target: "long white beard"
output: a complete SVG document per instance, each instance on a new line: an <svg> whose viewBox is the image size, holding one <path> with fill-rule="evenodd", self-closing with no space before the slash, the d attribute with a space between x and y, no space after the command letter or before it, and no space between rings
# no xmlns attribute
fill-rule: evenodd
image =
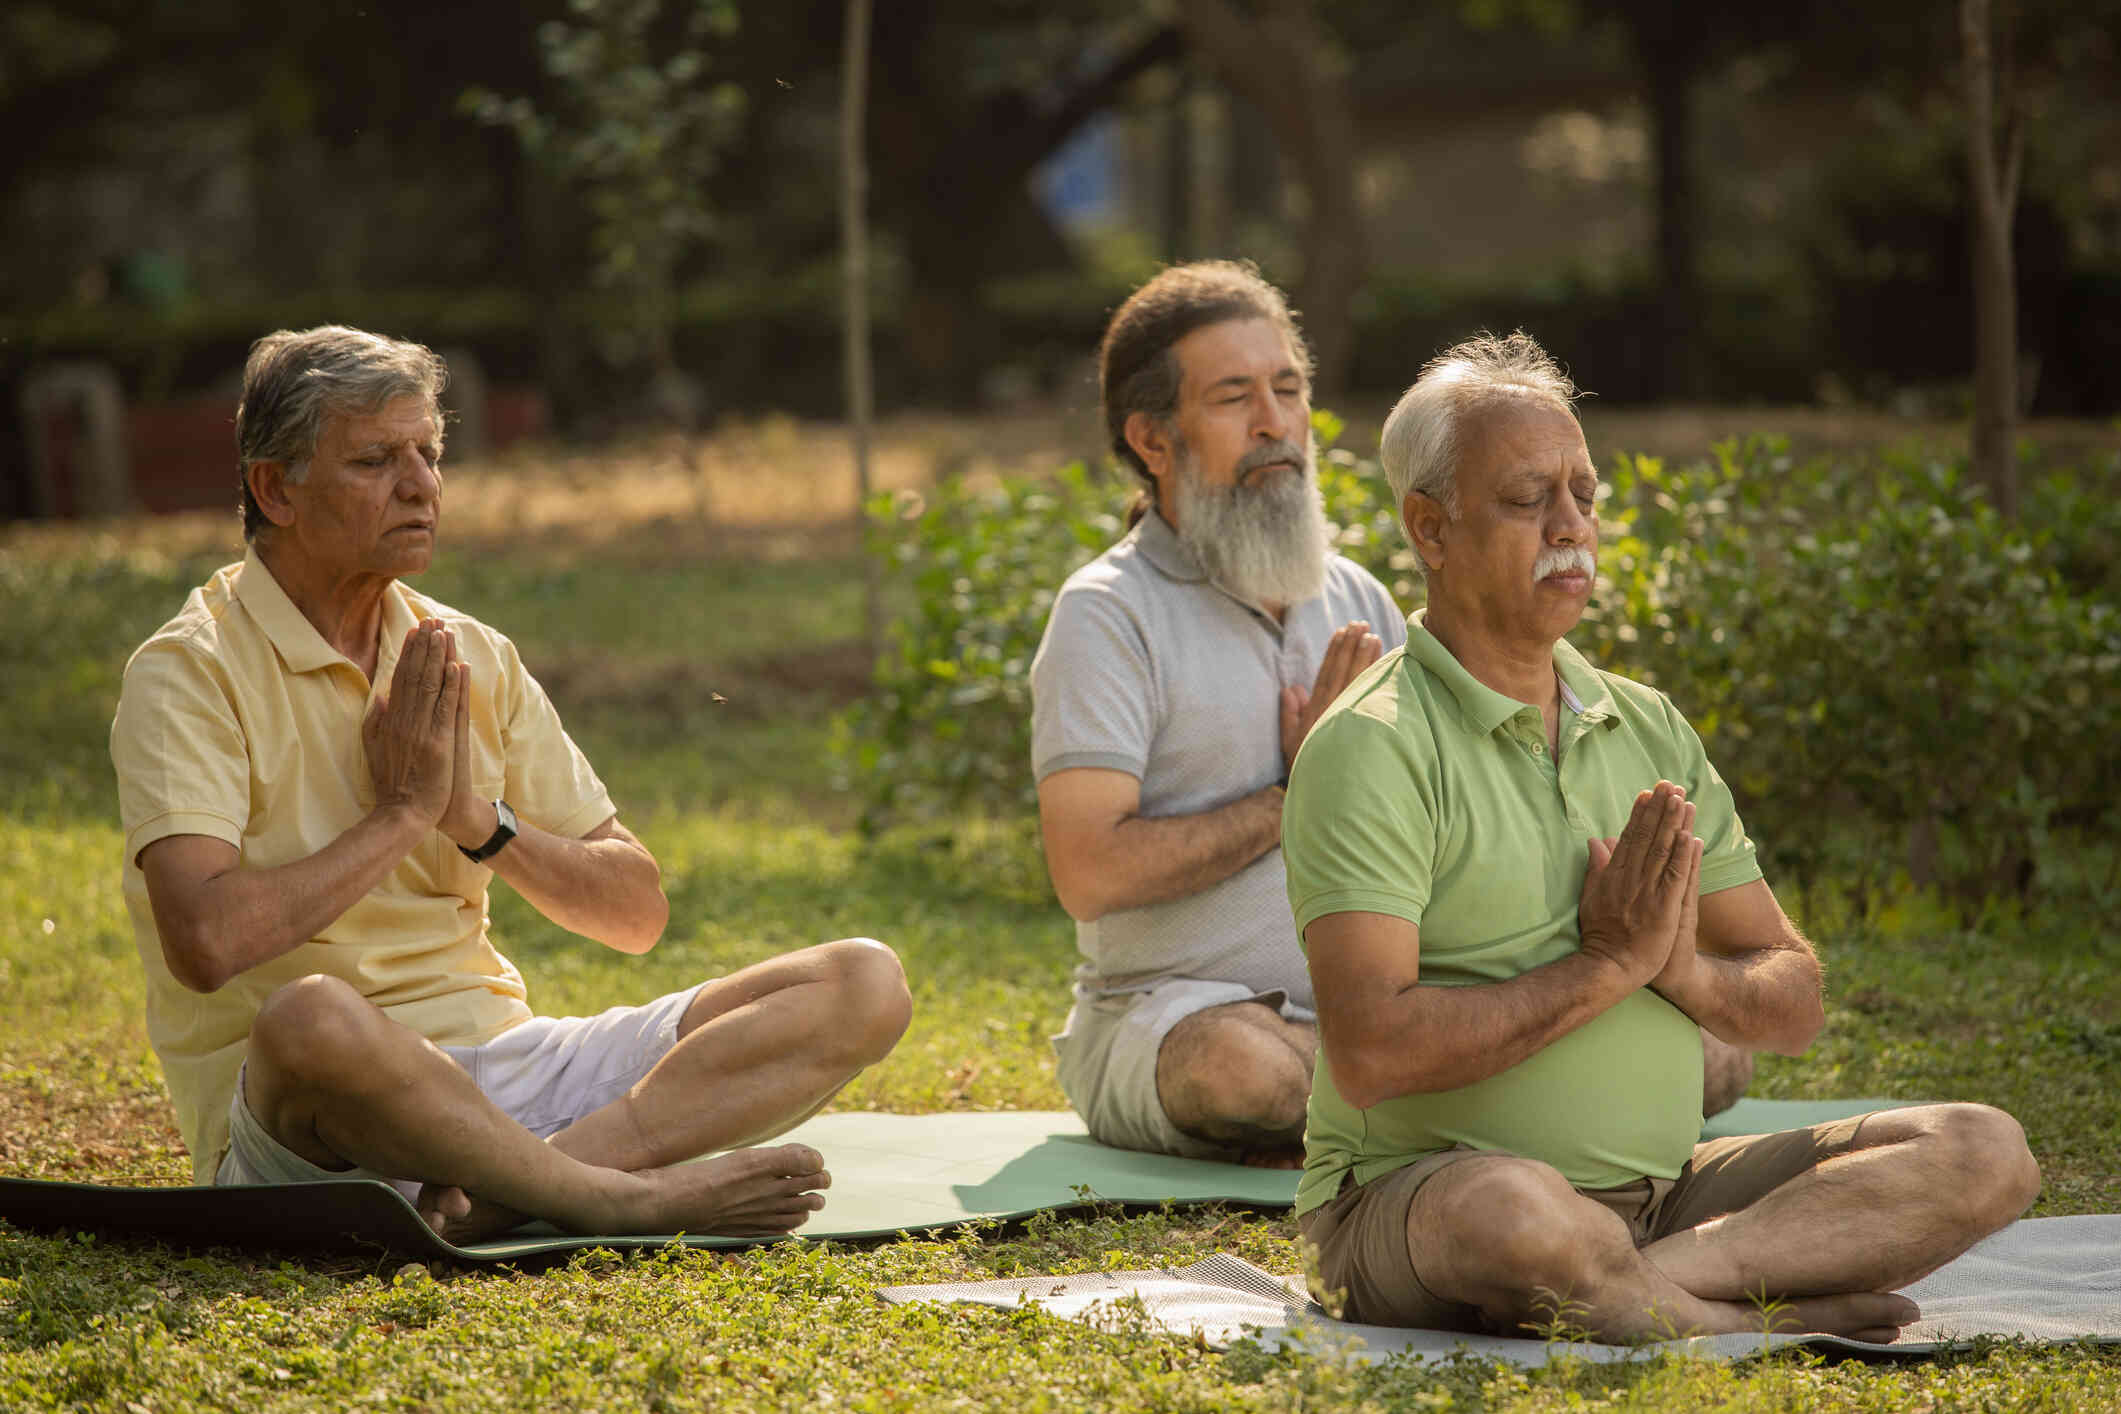
<svg viewBox="0 0 2121 1414"><path fill-rule="evenodd" d="M1317 480L1314 450L1307 444L1302 450L1300 478L1277 472L1259 486L1202 483L1190 448L1178 449L1176 501L1178 536L1212 580L1239 597L1257 603L1296 604L1321 593L1326 575L1331 533Z"/></svg>

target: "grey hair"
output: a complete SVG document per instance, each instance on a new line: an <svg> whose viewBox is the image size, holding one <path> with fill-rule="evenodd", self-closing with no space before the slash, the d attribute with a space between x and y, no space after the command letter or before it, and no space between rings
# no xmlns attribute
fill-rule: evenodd
<svg viewBox="0 0 2121 1414"><path fill-rule="evenodd" d="M440 424L439 400L448 378L446 362L425 346L344 326L328 325L301 331L280 330L260 338L251 347L244 371L242 396L235 417L244 536L249 542L267 522L248 487L248 467L259 461L285 462L296 483L305 475L327 415L372 412L401 397L421 397Z"/></svg>
<svg viewBox="0 0 2121 1414"><path fill-rule="evenodd" d="M1451 520L1461 514L1456 472L1462 448L1461 427L1468 414L1504 399L1520 399L1573 415L1578 389L1560 365L1529 335L1519 330L1505 337L1484 331L1452 347L1430 360L1387 418L1380 439L1380 459L1404 527L1406 498L1417 490L1438 502ZM1429 567L1416 555L1425 576Z"/></svg>

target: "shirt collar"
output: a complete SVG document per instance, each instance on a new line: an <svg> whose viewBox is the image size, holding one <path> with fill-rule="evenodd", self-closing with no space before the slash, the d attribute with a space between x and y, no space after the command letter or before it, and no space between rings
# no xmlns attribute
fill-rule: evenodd
<svg viewBox="0 0 2121 1414"><path fill-rule="evenodd" d="M1449 689L1468 727L1485 735L1530 706L1501 693L1476 680L1425 626L1425 607L1410 616L1406 652ZM1554 646L1554 661L1558 680L1577 699L1579 716L1586 725L1602 721L1610 716L1610 694L1601 677L1572 645L1559 639Z"/></svg>
<svg viewBox="0 0 2121 1414"><path fill-rule="evenodd" d="M302 613L258 555L254 545L247 550L235 588L236 596L266 635L291 673L306 673L338 665L355 666L328 643ZM394 581L385 589L382 610L376 682L387 682L405 635L417 620L401 583Z"/></svg>
<svg viewBox="0 0 2121 1414"><path fill-rule="evenodd" d="M1193 583L1206 581L1208 577L1189 548L1179 539L1175 531L1153 507L1137 523L1132 533L1137 547L1156 569L1169 578L1179 582Z"/></svg>

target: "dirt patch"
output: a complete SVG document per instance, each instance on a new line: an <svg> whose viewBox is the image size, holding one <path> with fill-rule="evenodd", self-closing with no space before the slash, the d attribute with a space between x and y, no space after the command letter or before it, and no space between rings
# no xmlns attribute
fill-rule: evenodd
<svg viewBox="0 0 2121 1414"><path fill-rule="evenodd" d="M176 1129L167 1098L159 1089L122 1089L116 1093L98 1092L47 1071L0 1069L0 1171L13 1176L73 1182L116 1182L142 1187L190 1183L190 1157Z"/></svg>

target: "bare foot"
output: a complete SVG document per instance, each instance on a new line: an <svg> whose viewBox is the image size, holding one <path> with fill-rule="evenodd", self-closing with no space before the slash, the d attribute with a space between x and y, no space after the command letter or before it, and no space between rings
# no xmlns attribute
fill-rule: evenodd
<svg viewBox="0 0 2121 1414"><path fill-rule="evenodd" d="M446 1241L461 1247L506 1232L530 1220L529 1215L493 1201L476 1197L455 1186L429 1183L422 1187L415 1205L421 1216L436 1233Z"/></svg>
<svg viewBox="0 0 2121 1414"><path fill-rule="evenodd" d="M1920 1319L1919 1305L1907 1297L1892 1292L1861 1292L1794 1299L1782 1305L1775 1314L1771 1328L1777 1333L1814 1332L1836 1335L1882 1345L1896 1340L1902 1328Z"/></svg>
<svg viewBox="0 0 2121 1414"><path fill-rule="evenodd" d="M652 1185L639 1231L739 1236L784 1233L799 1227L826 1202L821 1190L831 1185L821 1153L805 1145L793 1144L733 1151L711 1158L636 1173Z"/></svg>

